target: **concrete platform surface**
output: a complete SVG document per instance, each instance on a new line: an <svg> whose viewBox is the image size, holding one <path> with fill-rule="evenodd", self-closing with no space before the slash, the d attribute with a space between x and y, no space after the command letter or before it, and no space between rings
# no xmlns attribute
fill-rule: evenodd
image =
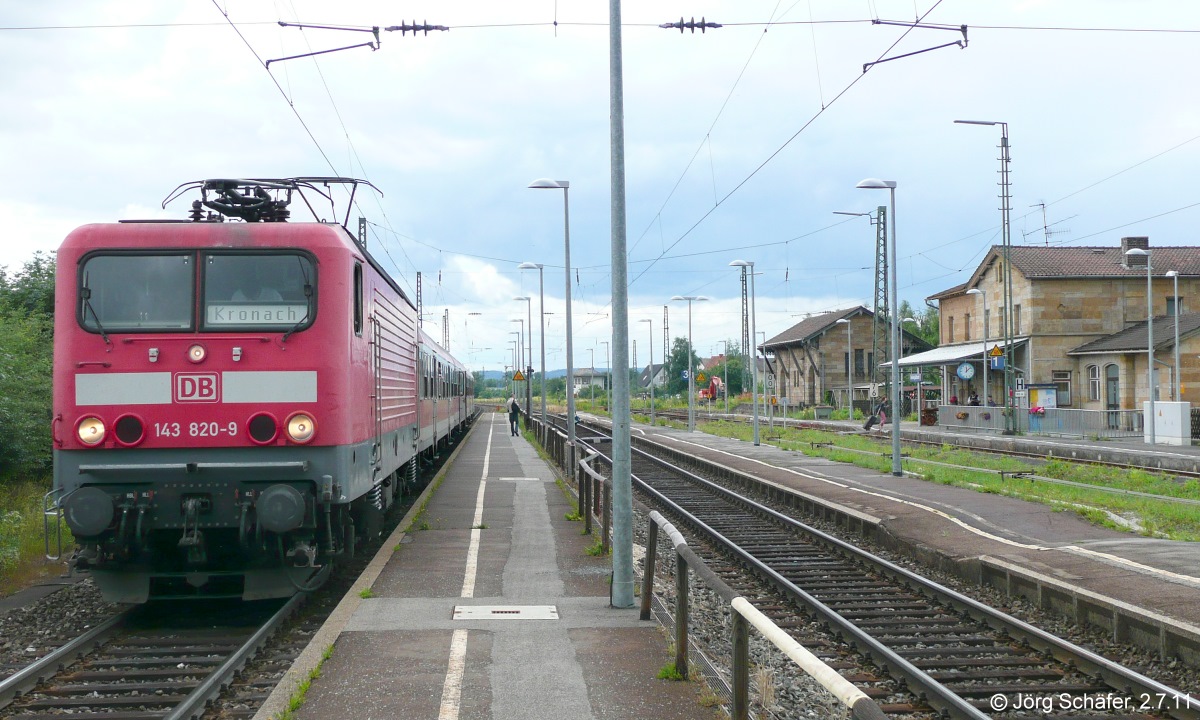
<svg viewBox="0 0 1200 720"><path fill-rule="evenodd" d="M565 519L575 508L555 482L554 473L523 438L511 436L504 415L485 413L475 425L408 534L397 542L371 585L371 597L350 603L328 658L295 716L300 720L336 718L491 718L499 720L657 718L668 720L718 717L718 710L701 706L699 684L656 679L658 671L672 660L665 637L654 621L639 622L637 608L613 609L609 603L610 559L586 554L594 539L581 535L581 523ZM455 608L482 612L483 618L455 619ZM270 717L273 711L265 707L256 717ZM548 613L558 619L526 619Z"/></svg>

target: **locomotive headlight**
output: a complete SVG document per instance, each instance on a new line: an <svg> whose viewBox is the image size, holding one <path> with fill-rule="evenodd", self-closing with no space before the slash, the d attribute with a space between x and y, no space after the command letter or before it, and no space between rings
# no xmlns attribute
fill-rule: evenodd
<svg viewBox="0 0 1200 720"><path fill-rule="evenodd" d="M297 413L289 417L286 426L286 432L290 440L296 443L303 444L309 442L313 437L315 433L315 421L311 416L305 413Z"/></svg>
<svg viewBox="0 0 1200 720"><path fill-rule="evenodd" d="M99 418L93 416L89 416L80 420L77 426L77 438L84 444L90 446L94 446L100 443L104 440L106 433L106 428L104 422Z"/></svg>
<svg viewBox="0 0 1200 720"><path fill-rule="evenodd" d="M204 346L199 344L196 344L189 347L187 351L187 357L190 362L195 363L200 363L206 358L207 352Z"/></svg>

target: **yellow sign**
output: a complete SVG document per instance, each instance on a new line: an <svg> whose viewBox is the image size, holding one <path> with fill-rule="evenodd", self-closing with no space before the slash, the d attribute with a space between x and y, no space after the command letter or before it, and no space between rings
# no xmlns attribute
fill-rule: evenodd
<svg viewBox="0 0 1200 720"><path fill-rule="evenodd" d="M997 344L988 353L990 357L1000 357L1004 354Z"/></svg>
<svg viewBox="0 0 1200 720"><path fill-rule="evenodd" d="M520 370L517 370L513 378L514 381L524 381L525 379L524 375L522 374Z"/></svg>
<svg viewBox="0 0 1200 720"><path fill-rule="evenodd" d="M707 378L704 373L700 372L702 373L697 374L696 382L700 384L704 384L707 380Z"/></svg>
<svg viewBox="0 0 1200 720"><path fill-rule="evenodd" d="M777 403L777 399L775 396L771 396L770 399L770 404L772 405L776 405Z"/></svg>

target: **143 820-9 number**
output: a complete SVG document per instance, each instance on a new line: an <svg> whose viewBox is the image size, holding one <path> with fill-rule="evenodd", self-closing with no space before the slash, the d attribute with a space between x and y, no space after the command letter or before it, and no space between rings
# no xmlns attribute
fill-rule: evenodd
<svg viewBox="0 0 1200 720"><path fill-rule="evenodd" d="M237 435L237 423L232 421L223 425L217 422L191 422L185 426L180 423L155 423L155 436L172 438L181 436L185 430L189 437L218 437L226 435L233 437Z"/></svg>

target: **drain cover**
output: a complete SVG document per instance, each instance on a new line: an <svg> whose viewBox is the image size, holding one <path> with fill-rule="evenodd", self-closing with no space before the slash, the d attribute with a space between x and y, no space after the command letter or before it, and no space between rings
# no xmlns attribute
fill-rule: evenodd
<svg viewBox="0 0 1200 720"><path fill-rule="evenodd" d="M479 605L477 606L455 606L453 614L453 620L558 620L559 618L556 605L517 606Z"/></svg>

